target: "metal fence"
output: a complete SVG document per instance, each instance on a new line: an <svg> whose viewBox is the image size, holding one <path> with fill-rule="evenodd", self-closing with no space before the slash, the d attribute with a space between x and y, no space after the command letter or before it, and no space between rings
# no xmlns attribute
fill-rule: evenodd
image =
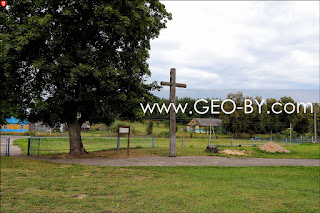
<svg viewBox="0 0 320 213"><path fill-rule="evenodd" d="M216 139L212 138L206 138L201 139L193 138L177 138L176 143L177 147L200 148L205 148L208 144L212 146L223 146L227 147L234 146L260 146L272 141L277 143L282 146L287 146L298 145L304 143L312 142L312 138L294 139L282 138L282 139L244 138L220 138ZM69 137L39 137L35 138L33 137L28 139L28 155L40 155L60 153L68 153L70 149ZM82 140L84 148L88 151L99 151L117 149L117 137L83 137ZM165 148L169 147L169 138L147 138L143 137L141 138L130 138L130 148ZM120 148L127 148L127 137L120 137Z"/></svg>
<svg viewBox="0 0 320 213"><path fill-rule="evenodd" d="M5 156L9 156L10 154L10 138L1 138L0 136L1 155L4 154Z"/></svg>
<svg viewBox="0 0 320 213"><path fill-rule="evenodd" d="M283 146L300 145L300 144L314 142L313 139L314 138L304 138L302 137L297 139L283 138L274 138L276 139L269 138L271 139L263 138L252 138L248 139L244 138L235 138L225 139L224 143L215 143L215 141L210 138L208 143L209 145L220 146L260 146L265 144L269 142L273 142L278 143L278 144ZM229 143L227 142L229 139Z"/></svg>
<svg viewBox="0 0 320 213"><path fill-rule="evenodd" d="M39 138L28 138L28 148L27 155L39 155L59 153L65 153L69 152L70 148L69 138L48 138L43 137ZM83 137L82 141L84 148L88 151L98 151L116 149L117 147L117 141L118 139L114 137L110 138L104 137L106 138L99 137L89 138ZM130 148L150 148L155 146L155 140L152 138L130 138ZM120 138L120 148L127 148L127 144L128 140L127 138Z"/></svg>

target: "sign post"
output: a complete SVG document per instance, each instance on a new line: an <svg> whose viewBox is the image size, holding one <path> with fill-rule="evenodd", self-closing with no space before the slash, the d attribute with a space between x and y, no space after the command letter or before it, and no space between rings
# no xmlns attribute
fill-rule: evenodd
<svg viewBox="0 0 320 213"><path fill-rule="evenodd" d="M130 126L118 126L118 136L117 140L118 138L117 143L117 155L119 154L120 144L120 135L123 134L127 134L128 136L128 142L127 153L128 157L130 153L130 148L129 144L130 140L129 134L130 136Z"/></svg>

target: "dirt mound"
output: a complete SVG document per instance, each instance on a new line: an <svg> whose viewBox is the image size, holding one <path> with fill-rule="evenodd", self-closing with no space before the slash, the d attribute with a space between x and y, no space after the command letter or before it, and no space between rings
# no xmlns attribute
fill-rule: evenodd
<svg viewBox="0 0 320 213"><path fill-rule="evenodd" d="M290 151L273 142L270 142L263 145L264 146L259 147L259 149L269 152L273 153L277 152L284 153L290 153Z"/></svg>
<svg viewBox="0 0 320 213"><path fill-rule="evenodd" d="M224 154L231 155L238 155L247 156L249 155L245 154L245 150L236 150L226 149L219 152Z"/></svg>

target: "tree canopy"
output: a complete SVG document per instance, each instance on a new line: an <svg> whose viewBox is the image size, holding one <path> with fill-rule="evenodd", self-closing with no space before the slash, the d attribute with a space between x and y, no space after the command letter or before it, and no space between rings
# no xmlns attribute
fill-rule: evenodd
<svg viewBox="0 0 320 213"><path fill-rule="evenodd" d="M23 1L12 1L0 15L1 24L0 28L1 36L1 74L4 79L4 83L0 85L15 94L12 98L16 105L15 111L23 118L27 117L31 121L42 121L52 126L67 122L70 132L70 154L77 155L85 153L80 136L80 128L83 121L98 122L108 124L113 121L115 117L130 119L140 119L143 115L138 104L151 98L150 91L156 87L154 84L147 84L145 77L151 74L147 63L150 47L150 40L159 36L160 30L166 27L166 22L171 19L171 14L167 12L163 4L155 0L111 0L107 1L97 0L78 1L74 0L56 1L36 0L38 1L21 0ZM10 104L7 100L1 105Z"/></svg>

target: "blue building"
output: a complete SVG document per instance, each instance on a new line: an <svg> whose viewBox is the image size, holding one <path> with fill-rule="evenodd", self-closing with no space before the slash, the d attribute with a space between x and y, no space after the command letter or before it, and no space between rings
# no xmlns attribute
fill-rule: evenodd
<svg viewBox="0 0 320 213"><path fill-rule="evenodd" d="M29 123L25 120L22 121L11 116L11 118L6 118L7 124L0 126L0 131L3 132L16 132L23 133L29 131Z"/></svg>

